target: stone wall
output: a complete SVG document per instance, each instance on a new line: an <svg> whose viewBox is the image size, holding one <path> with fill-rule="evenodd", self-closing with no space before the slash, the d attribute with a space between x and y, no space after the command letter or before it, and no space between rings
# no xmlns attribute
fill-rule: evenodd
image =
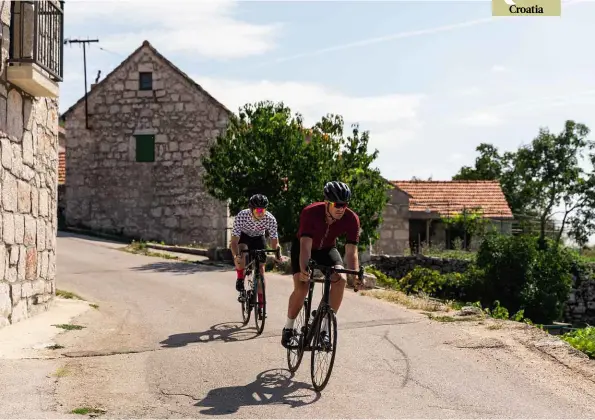
<svg viewBox="0 0 595 420"><path fill-rule="evenodd" d="M393 255L403 255L406 248L409 248L409 196L401 190L395 188L388 191L390 199L386 206L382 216L383 222L379 229L379 238L376 243L372 246L372 253L376 254Z"/></svg>
<svg viewBox="0 0 595 420"><path fill-rule="evenodd" d="M436 270L443 274L454 272L464 272L468 267L470 263L469 261L454 259L449 259L430 257L422 255L399 256L372 255L370 261L379 270L388 276L397 279L402 278L417 266Z"/></svg>
<svg viewBox="0 0 595 420"><path fill-rule="evenodd" d="M2 42L0 67L0 147L0 327L17 322L47 308L55 295L56 249L56 221L58 126L57 115L58 105L57 100L46 98L33 98L7 83L5 76L9 47L10 1L0 1L2 25Z"/></svg>
<svg viewBox="0 0 595 420"><path fill-rule="evenodd" d="M229 112L200 88L177 71L149 45L145 43L110 75L91 89L89 96L89 131L85 127L85 109L83 100L65 115L67 181L65 199L65 218L68 225L109 233L181 245L195 243L210 246L227 246L228 211L226 203L213 199L202 187L203 168L200 159L216 136L227 126ZM137 162L135 136L139 134L155 134L155 162ZM139 72L152 72L153 90L139 90Z"/></svg>
<svg viewBox="0 0 595 420"><path fill-rule="evenodd" d="M587 323L591 325L595 325L595 263L590 263L576 269L573 275L573 286L564 312L567 322L578 323Z"/></svg>

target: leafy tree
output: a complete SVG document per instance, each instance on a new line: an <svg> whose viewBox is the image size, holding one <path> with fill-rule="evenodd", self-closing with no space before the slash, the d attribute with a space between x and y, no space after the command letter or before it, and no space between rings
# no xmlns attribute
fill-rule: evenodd
<svg viewBox="0 0 595 420"><path fill-rule="evenodd" d="M595 229L593 218L595 214L595 173L592 169L587 173L580 165L580 159L586 157L585 153L593 149L594 143L586 138L590 130L584 125L568 120L560 134L553 134L547 129L541 128L537 137L528 145L521 147L515 152L500 154L494 146L482 143L476 150L481 154L476 160L475 167L463 167L453 179L486 180L499 180L513 213L538 217L540 228L540 242L543 246L547 227L553 223L556 207L563 206L561 225L557 228L555 243L560 243L564 231L568 229L568 234L580 244L586 243L588 237ZM595 155L589 153L588 158L595 167Z"/></svg>
<svg viewBox="0 0 595 420"><path fill-rule="evenodd" d="M232 115L226 132L219 136L202 161L205 170L204 183L210 195L222 200L228 200L231 212L235 213L246 207L250 195L258 192L268 196L270 203L270 210L277 218L281 242L290 242L296 235L301 209L312 202L323 200L322 189L327 181L337 179L349 184L353 192L353 199L350 206L360 217L362 227L361 242L363 248L378 238L377 230L382 222L381 213L388 200L387 190L391 187L380 175L379 171L370 167L379 152L368 153L369 136L367 132L360 133L359 128L355 125L350 136L343 137L343 120L340 116L328 115L324 117L309 130L304 129L301 114L292 115L291 110L283 104L266 101L246 105L240 109L238 115Z"/></svg>

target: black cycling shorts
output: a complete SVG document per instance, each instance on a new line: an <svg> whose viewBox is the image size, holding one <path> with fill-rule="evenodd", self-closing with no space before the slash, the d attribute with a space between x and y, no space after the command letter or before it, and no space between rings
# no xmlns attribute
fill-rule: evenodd
<svg viewBox="0 0 595 420"><path fill-rule="evenodd" d="M243 244L247 245L249 250L263 249L267 248L265 235L251 237L243 232L242 232L239 239L238 244Z"/></svg>
<svg viewBox="0 0 595 420"><path fill-rule="evenodd" d="M325 248L318 250L312 249L311 254L311 258L318 264L328 266L332 266L343 265L342 257L336 247L329 248ZM300 243L297 239L292 242L291 251L292 274L301 273L300 264Z"/></svg>

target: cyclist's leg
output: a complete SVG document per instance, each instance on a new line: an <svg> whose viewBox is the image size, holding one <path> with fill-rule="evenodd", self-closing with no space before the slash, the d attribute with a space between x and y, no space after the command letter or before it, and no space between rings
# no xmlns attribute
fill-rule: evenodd
<svg viewBox="0 0 595 420"><path fill-rule="evenodd" d="M330 300L329 300L331 308L337 313L341 305L346 284L347 284L346 275L342 273L340 274L334 273L331 278ZM324 260L321 264L332 266L343 270L344 266L342 258L337 248L333 247L328 250L325 250L324 257L323 255Z"/></svg>
<svg viewBox="0 0 595 420"><path fill-rule="evenodd" d="M294 334L294 322L303 306L303 303L308 293L308 283L302 282L300 279L300 275L301 271L299 263L300 253L300 245L299 240L293 240L291 247L291 260L294 289L289 298L288 303L287 320L282 332L282 345L286 348Z"/></svg>
<svg viewBox="0 0 595 420"><path fill-rule="evenodd" d="M238 263L238 268L236 268L237 277L236 280L236 289L239 293L244 290L245 266L246 258L246 254L243 254L243 258L240 259ZM240 251L248 249L249 241L248 242L249 237L242 232L239 239L238 244L238 248Z"/></svg>

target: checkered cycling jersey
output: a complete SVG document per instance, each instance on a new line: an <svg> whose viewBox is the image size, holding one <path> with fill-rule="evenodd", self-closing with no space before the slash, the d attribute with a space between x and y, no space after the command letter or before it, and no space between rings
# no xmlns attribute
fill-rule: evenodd
<svg viewBox="0 0 595 420"><path fill-rule="evenodd" d="M232 236L239 237L242 232L252 237L265 235L265 231L268 230L272 240L278 238L277 225L276 219L270 212L266 211L264 216L262 219L258 220L253 217L250 209L244 209L237 214L235 218L232 230Z"/></svg>

